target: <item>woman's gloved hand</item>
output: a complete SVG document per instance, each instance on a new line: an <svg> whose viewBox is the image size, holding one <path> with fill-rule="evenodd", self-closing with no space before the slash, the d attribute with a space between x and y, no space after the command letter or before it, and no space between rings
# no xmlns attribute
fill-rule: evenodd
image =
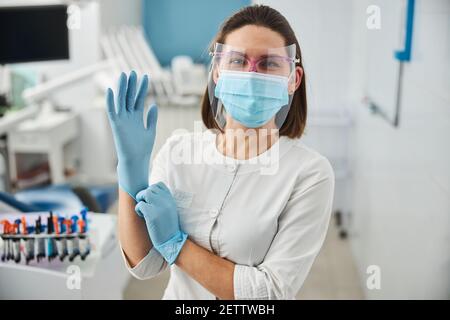
<svg viewBox="0 0 450 320"><path fill-rule="evenodd" d="M173 264L178 256L187 238L187 234L180 229L179 218L175 201L170 191L162 181L152 185L146 189L139 192L136 197L138 202L135 208L136 212L144 217L150 238L154 246L169 264Z"/></svg>
<svg viewBox="0 0 450 320"><path fill-rule="evenodd" d="M117 170L119 186L131 196L135 199L138 192L148 186L149 164L152 149L154 144L157 118L157 109L156 105L150 106L146 119L146 126L144 126L143 116L144 112L144 105L148 87L148 78L145 74L140 85L139 89L136 94L137 80L137 75L133 70L128 78L123 72L120 76L117 100L115 102L113 92L110 87L107 92L107 107L110 125L112 130L118 161Z"/></svg>

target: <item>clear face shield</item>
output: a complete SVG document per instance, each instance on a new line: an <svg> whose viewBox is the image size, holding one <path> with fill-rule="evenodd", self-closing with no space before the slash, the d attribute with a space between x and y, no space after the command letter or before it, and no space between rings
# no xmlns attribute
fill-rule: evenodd
<svg viewBox="0 0 450 320"><path fill-rule="evenodd" d="M208 94L213 114L217 124L221 129L225 128L229 116L247 127L254 128L263 126L273 120L276 128L281 128L288 114L295 90L296 77L295 66L300 61L296 57L296 48L295 43L289 46L277 48L238 48L223 44L216 43L213 50L210 54L212 58L208 78Z"/></svg>

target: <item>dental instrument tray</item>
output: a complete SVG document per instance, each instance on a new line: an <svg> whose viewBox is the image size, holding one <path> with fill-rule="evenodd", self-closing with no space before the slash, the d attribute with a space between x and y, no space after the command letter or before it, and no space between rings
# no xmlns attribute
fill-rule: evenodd
<svg viewBox="0 0 450 320"><path fill-rule="evenodd" d="M61 262L66 259L72 263L78 256L83 262L91 252L91 245L88 230L88 223L87 210L83 209L79 213L70 215L64 215L56 214L52 212L36 214L20 214L8 215L2 219L0 214L0 249L2 262L13 261L17 263L25 262L27 265L32 261L39 263L46 258L50 262L58 258Z"/></svg>

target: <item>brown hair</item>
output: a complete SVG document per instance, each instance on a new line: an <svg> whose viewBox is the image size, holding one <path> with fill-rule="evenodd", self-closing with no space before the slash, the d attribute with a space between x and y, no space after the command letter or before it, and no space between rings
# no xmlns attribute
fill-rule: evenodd
<svg viewBox="0 0 450 320"><path fill-rule="evenodd" d="M300 46L294 32L285 17L276 10L268 6L262 5L254 5L245 7L230 17L224 22L212 43L211 49L215 42L224 43L226 37L229 33L247 25L253 25L265 27L279 33L285 40L285 45L296 44L296 57L301 61L295 64L303 69ZM299 138L302 134L306 125L307 111L307 105L305 79L304 71L301 84L294 94L291 106L285 121L279 131L280 136L287 136L291 138ZM210 106L210 102L208 94L208 88L206 88L202 101L201 112L204 125L209 129L220 129L217 124Z"/></svg>

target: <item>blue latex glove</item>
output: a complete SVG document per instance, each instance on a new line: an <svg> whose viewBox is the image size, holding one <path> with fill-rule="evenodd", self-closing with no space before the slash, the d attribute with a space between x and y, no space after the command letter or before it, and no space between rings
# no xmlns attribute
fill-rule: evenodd
<svg viewBox="0 0 450 320"><path fill-rule="evenodd" d="M120 75L117 101L115 103L113 91L109 88L107 92L107 100L108 116L114 139L118 160L117 170L119 186L131 196L135 199L138 192L148 186L149 164L152 149L154 144L157 118L157 109L156 105L150 106L146 119L146 128L143 119L145 98L147 93L148 85L148 78L146 74L142 80L138 91L136 95L137 77L136 73L132 71L128 79L124 73Z"/></svg>
<svg viewBox="0 0 450 320"><path fill-rule="evenodd" d="M187 234L180 229L177 209L175 201L170 191L162 181L152 185L146 189L141 191L137 195L137 203L135 210L144 217L150 238L155 248L164 258L169 264L173 264L178 256L187 238Z"/></svg>

